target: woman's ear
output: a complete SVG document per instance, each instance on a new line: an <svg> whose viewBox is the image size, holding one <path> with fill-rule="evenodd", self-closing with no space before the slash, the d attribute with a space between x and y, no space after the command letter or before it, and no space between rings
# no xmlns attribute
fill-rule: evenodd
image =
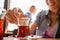
<svg viewBox="0 0 60 40"><path fill-rule="evenodd" d="M48 5L48 0L46 0L46 4Z"/></svg>

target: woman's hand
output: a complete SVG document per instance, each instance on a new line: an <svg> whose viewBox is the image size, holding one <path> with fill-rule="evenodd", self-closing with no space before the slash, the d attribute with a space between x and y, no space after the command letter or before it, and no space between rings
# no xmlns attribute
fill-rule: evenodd
<svg viewBox="0 0 60 40"><path fill-rule="evenodd" d="M23 13L20 13L18 9L16 8L12 9L14 10L8 10L6 16L6 18L7 22L15 24L18 24L18 22L17 18L20 18Z"/></svg>
<svg viewBox="0 0 60 40"><path fill-rule="evenodd" d="M19 19L23 17L26 17L25 13L24 15L21 9L13 8L13 10L8 10L6 16L6 18L7 22L15 24L19 24L18 23L17 17Z"/></svg>

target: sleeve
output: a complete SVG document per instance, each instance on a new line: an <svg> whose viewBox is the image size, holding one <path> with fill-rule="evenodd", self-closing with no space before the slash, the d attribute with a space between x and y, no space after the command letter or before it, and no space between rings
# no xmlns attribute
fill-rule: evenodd
<svg viewBox="0 0 60 40"><path fill-rule="evenodd" d="M41 17L40 13L42 12L39 12L36 17L35 22L39 24L40 22L40 17L41 19L40 15Z"/></svg>
<svg viewBox="0 0 60 40"><path fill-rule="evenodd" d="M30 19L31 15L28 11L26 14Z"/></svg>
<svg viewBox="0 0 60 40"><path fill-rule="evenodd" d="M43 10L37 14L35 22L38 23L39 26L42 21L45 14L45 10L44 12Z"/></svg>

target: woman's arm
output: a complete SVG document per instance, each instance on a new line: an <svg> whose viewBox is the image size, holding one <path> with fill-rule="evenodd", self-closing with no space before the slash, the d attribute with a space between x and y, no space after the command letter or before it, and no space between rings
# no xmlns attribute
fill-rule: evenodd
<svg viewBox="0 0 60 40"><path fill-rule="evenodd" d="M31 24L30 30L30 34L34 34L34 33L36 29L37 26L38 28L38 24L35 22Z"/></svg>

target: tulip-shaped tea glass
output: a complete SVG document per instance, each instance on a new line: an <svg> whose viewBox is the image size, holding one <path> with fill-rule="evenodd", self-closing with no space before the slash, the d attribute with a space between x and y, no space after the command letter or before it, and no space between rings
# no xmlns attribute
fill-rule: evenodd
<svg viewBox="0 0 60 40"><path fill-rule="evenodd" d="M29 18L27 17L21 17L19 20L18 28L17 37L25 37L30 35L29 23Z"/></svg>

